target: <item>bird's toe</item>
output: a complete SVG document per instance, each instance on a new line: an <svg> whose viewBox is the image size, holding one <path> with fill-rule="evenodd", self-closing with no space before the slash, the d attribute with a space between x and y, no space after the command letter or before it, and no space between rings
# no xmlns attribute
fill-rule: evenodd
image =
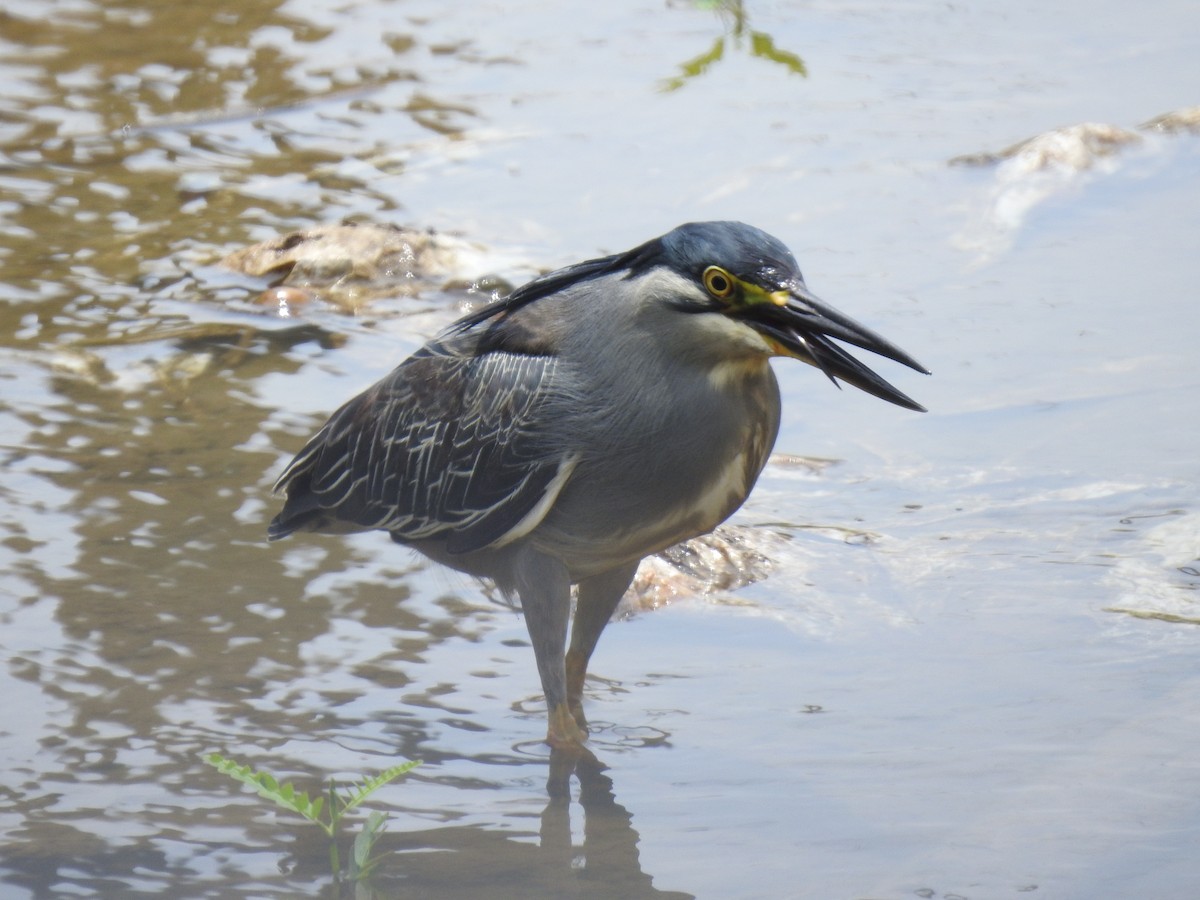
<svg viewBox="0 0 1200 900"><path fill-rule="evenodd" d="M568 751L583 750L587 739L586 723L580 709L577 716L566 702L555 705L550 711L547 741L555 750Z"/></svg>

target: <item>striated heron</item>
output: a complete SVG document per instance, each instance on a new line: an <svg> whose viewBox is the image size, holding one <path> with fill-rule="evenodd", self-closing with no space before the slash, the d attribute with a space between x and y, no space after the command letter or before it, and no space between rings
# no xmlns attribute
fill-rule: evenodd
<svg viewBox="0 0 1200 900"><path fill-rule="evenodd" d="M789 249L767 233L739 222L688 223L629 251L576 264L534 279L505 298L468 314L334 414L285 469L275 486L287 500L268 528L271 541L298 531L345 532L378 529L439 563L491 581L521 602L548 707L548 742L554 747L580 749L587 736L581 696L589 658L643 557L713 529L743 504L768 458L780 423L780 396L769 358L789 356L894 404L921 412L923 408L846 352L833 338L926 372L910 355L812 295ZM567 645L572 585L579 585L574 622Z"/></svg>

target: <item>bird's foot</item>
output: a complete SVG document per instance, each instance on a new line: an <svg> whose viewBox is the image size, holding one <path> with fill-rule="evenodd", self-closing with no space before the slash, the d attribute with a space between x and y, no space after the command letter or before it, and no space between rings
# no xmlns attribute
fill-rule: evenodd
<svg viewBox="0 0 1200 900"><path fill-rule="evenodd" d="M577 718L582 718L582 711L576 716L567 703L560 703L552 707L549 713L549 723L547 741L554 750L566 752L586 752L584 745L587 740L586 721L581 725Z"/></svg>
<svg viewBox="0 0 1200 900"><path fill-rule="evenodd" d="M570 714L578 726L587 734L588 730L588 723L583 710L582 698L569 698L567 704Z"/></svg>

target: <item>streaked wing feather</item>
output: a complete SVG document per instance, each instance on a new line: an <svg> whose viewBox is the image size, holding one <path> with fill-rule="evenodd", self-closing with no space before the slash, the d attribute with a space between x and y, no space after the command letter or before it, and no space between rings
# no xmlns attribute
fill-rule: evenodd
<svg viewBox="0 0 1200 900"><path fill-rule="evenodd" d="M285 507L272 523L270 536L275 539L299 529L340 531L381 528L406 541L443 536L451 552L470 552L501 540L544 502L547 490L561 488L560 469L571 462L550 448L539 417L548 393L554 389L556 358L494 351L478 357L454 354L435 344L406 361L383 380L339 409L286 469L275 487L288 495Z"/></svg>

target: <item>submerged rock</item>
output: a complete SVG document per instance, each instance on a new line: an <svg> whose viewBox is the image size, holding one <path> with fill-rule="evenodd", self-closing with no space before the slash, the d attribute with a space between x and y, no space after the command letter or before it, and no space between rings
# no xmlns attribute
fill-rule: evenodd
<svg viewBox="0 0 1200 900"><path fill-rule="evenodd" d="M1114 558L1103 579L1111 587L1117 601L1105 607L1103 611L1143 620L1153 620L1170 624L1194 626L1200 625L1200 555L1197 551L1196 535L1200 533L1200 514L1177 509L1164 515L1160 523L1144 529L1137 538L1136 549Z"/></svg>
<svg viewBox="0 0 1200 900"><path fill-rule="evenodd" d="M469 281L463 278L464 273L484 263L486 248L463 239L426 230L389 225L347 223L321 226L281 235L227 255L220 264L248 276L272 278L271 287L260 296L261 303L279 307L283 314L316 298L353 313L374 299L385 297L412 297L427 291L459 287L506 293L512 286L492 275Z"/></svg>
<svg viewBox="0 0 1200 900"><path fill-rule="evenodd" d="M1133 129L1102 123L1084 123L1055 129L1022 141L997 152L982 152L955 157L948 162L952 165L996 166L995 181L989 193L986 212L957 237L956 242L965 249L980 251L983 261L1007 249L1031 210L1046 200L1086 181L1088 177L1115 171L1133 148L1145 148L1150 152L1162 144L1160 136L1200 133L1200 107L1186 107L1153 118Z"/></svg>
<svg viewBox="0 0 1200 900"><path fill-rule="evenodd" d="M1173 134L1187 132L1200 134L1200 106L1187 107L1157 116L1138 126L1139 130Z"/></svg>
<svg viewBox="0 0 1200 900"><path fill-rule="evenodd" d="M1137 132L1102 123L1085 123L1053 130L1020 142L998 152L985 152L957 157L950 160L950 165L988 165L1012 161L1012 168L1019 173L1031 173L1056 168L1081 171L1091 167L1100 158L1109 156L1128 145L1141 142L1143 138Z"/></svg>
<svg viewBox="0 0 1200 900"><path fill-rule="evenodd" d="M723 525L710 533L670 547L645 559L617 612L618 617L661 607L681 599L709 597L724 595L766 578L773 570L781 547L789 539L785 533L762 527L739 525Z"/></svg>

